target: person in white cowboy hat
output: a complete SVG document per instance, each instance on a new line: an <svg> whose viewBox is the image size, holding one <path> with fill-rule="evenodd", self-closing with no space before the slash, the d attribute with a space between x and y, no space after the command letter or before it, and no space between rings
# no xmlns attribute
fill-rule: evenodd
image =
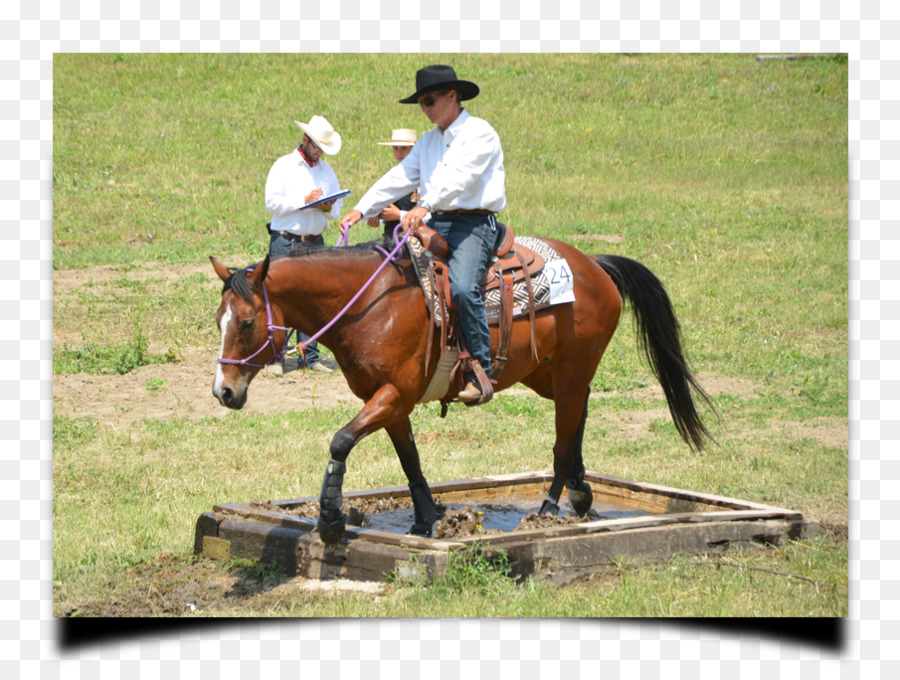
<svg viewBox="0 0 900 680"><path fill-rule="evenodd" d="M304 209L307 205L341 190L334 170L323 160L323 155L336 155L343 144L340 135L324 117L315 114L308 123L294 122L304 132L299 146L290 153L277 159L269 171L265 187L265 205L272 218L268 226L270 236L269 251L270 258L282 255L299 246L321 246L325 244L322 234L329 227L329 221L339 217L344 201L340 199ZM312 342L306 349L306 366L314 371L332 372L320 359L317 344ZM309 337L298 333L300 343Z"/></svg>
<svg viewBox="0 0 900 680"><path fill-rule="evenodd" d="M353 225L361 219L376 216L391 202L418 187L422 197L400 220L404 229L416 228L430 212L433 216L427 225L446 238L450 247L449 265L451 297L457 310L461 336L472 358L472 371L465 375L466 384L457 397L464 402L484 403L490 399L490 334L480 289L480 283L502 232L495 215L506 206L504 157L498 134L487 121L470 115L461 102L477 97L481 89L474 83L458 79L454 69L445 65L429 65L416 72L416 93L399 101L405 104L416 104L436 127L423 134L406 159L379 179L342 220L342 225ZM488 380L475 380L480 370Z"/></svg>
<svg viewBox="0 0 900 680"><path fill-rule="evenodd" d="M383 235L384 239L391 239L398 224L407 211L414 207L419 198L417 193L414 191L396 200L390 205L384 208L378 216L369 218L367 222L370 227L376 227L383 223L384 227ZM377 145L390 146L396 163L401 163L409 154L417 139L417 131L410 129L393 129L390 142L378 142Z"/></svg>

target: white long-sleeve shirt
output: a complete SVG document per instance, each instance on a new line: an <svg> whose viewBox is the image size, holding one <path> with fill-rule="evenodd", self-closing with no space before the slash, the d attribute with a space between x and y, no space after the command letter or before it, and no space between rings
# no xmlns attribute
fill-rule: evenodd
<svg viewBox="0 0 900 680"><path fill-rule="evenodd" d="M488 122L472 116L464 108L454 122L445 130L436 127L424 134L404 160L379 179L360 200L355 207L366 218L374 216L396 199L418 188L421 201L432 211L484 209L499 213L505 206L505 174L502 149L498 135Z"/></svg>
<svg viewBox="0 0 900 680"><path fill-rule="evenodd" d="M299 235L317 235L327 230L329 220L338 219L343 205L343 199L338 199L328 213L315 208L300 210L306 203L306 198L315 188L321 188L325 197L341 190L335 174L331 167L321 158L312 168L295 148L293 152L276 160L269 172L265 188L265 198L266 208L271 215L271 230L276 231L284 231Z"/></svg>

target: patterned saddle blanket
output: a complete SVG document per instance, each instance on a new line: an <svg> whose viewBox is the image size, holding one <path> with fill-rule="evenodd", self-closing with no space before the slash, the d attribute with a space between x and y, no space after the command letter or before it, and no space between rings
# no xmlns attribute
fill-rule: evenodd
<svg viewBox="0 0 900 680"><path fill-rule="evenodd" d="M531 313L530 294L534 296L534 311L556 304L573 301L571 272L566 262L555 249L542 239L526 236L515 236L512 250L520 252L525 268L518 266L514 269L509 266L510 258L505 258L506 266L500 268L496 262L490 267L482 283L484 303L489 325L496 325L500 322L503 287L500 277L514 272L512 297L513 301L512 316L516 317ZM434 263L436 259L425 247L419 239L411 237L407 242L415 272L422 288L428 308L436 325L440 326L443 322L444 307L437 286L446 285L435 278ZM530 277L530 285L525 279L526 275ZM445 291L444 298L449 298Z"/></svg>

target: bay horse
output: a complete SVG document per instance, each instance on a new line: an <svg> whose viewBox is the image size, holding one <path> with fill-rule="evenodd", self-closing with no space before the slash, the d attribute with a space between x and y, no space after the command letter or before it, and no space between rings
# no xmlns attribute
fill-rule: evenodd
<svg viewBox="0 0 900 680"><path fill-rule="evenodd" d="M409 257L385 263L383 252L369 244L332 248L306 248L235 271L210 258L224 286L216 318L222 339L213 393L222 405L239 410L246 402L249 385L258 371L278 356L289 327L311 335L333 322L319 338L332 352L351 390L365 403L357 415L333 436L321 491L317 530L324 542L336 543L344 532L346 519L341 510L343 478L349 453L361 439L383 428L389 435L409 484L414 510L413 535L431 536L437 509L421 467L409 417L434 374L439 352L426 352L431 318ZM679 326L666 291L655 275L641 263L621 256L587 255L562 241L543 239L566 260L574 278L574 301L549 307L535 313L533 333L528 315L514 320L506 365L494 389L498 392L520 382L555 404L555 443L553 449L553 481L539 512L557 515L563 486L576 513L585 514L593 502L581 455L591 381L619 320L623 299L630 301L643 352L664 391L676 429L691 449L700 450L711 437L696 409L692 391L713 406L690 372L682 350ZM336 322L333 317L349 303L380 266L384 269ZM498 341L497 327L491 327L492 355ZM454 397L459 387L451 386L446 398Z"/></svg>

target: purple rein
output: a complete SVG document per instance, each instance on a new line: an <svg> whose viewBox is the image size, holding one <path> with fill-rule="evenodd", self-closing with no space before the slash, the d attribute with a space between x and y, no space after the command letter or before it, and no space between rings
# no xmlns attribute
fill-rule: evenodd
<svg viewBox="0 0 900 680"><path fill-rule="evenodd" d="M258 350L248 357L240 360L222 358L218 358L218 363L263 368L270 364L283 362L286 352L300 349L301 353L311 343L315 341L342 317L372 283L388 263L399 258L399 253L409 237L408 232L399 239L400 224L395 227L393 236L395 244L394 249L389 253L379 246L374 247L386 258L369 279L337 315L323 327L313 336L289 349L287 348L294 329L274 325L267 291L264 281L261 285L266 308L267 320L268 338ZM251 360L271 345L273 356L266 364L251 363ZM274 334L276 330L282 330L287 333L282 350L278 352L274 340ZM337 243L339 247L349 245L348 226L342 223L340 236Z"/></svg>

